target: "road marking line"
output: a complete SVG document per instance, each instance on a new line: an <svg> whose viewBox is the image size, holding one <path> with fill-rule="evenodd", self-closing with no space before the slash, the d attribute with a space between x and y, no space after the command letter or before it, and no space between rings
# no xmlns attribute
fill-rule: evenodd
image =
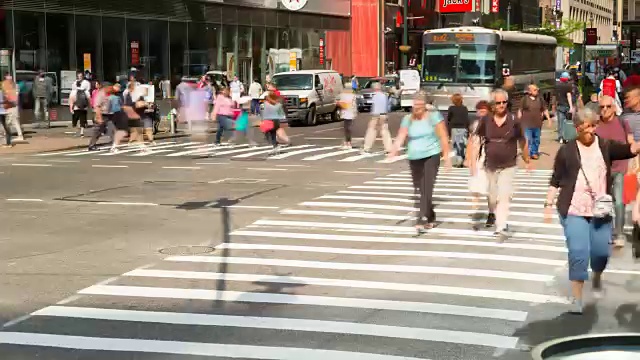
<svg viewBox="0 0 640 360"><path fill-rule="evenodd" d="M178 166L164 166L161 168L166 169L183 169L194 170L198 170L202 168L200 167L196 167Z"/></svg>
<svg viewBox="0 0 640 360"><path fill-rule="evenodd" d="M107 338L16 332L0 332L0 343L19 345L102 351L112 351L142 353L152 353L230 358L294 360L300 359L311 360L421 360L417 358L328 350L285 347L274 347L247 345L225 344L206 343L120 338ZM507 336L499 343L509 345L506 340Z"/></svg>
<svg viewBox="0 0 640 360"><path fill-rule="evenodd" d="M225 165L230 163L228 162L197 162L194 164L199 165Z"/></svg>
<svg viewBox="0 0 640 360"><path fill-rule="evenodd" d="M279 209L279 207L269 206L259 206L241 205L230 205L232 206L228 206L228 208L236 208L255 209Z"/></svg>
<svg viewBox="0 0 640 360"><path fill-rule="evenodd" d="M332 171L335 173L353 174L373 174L376 172L359 171Z"/></svg>
<svg viewBox="0 0 640 360"><path fill-rule="evenodd" d="M288 215L328 216L332 217L349 218L374 219L395 220L399 221L409 219L413 219L413 216L401 215L392 215L376 214L360 212L344 212L324 211L308 210L287 209L280 211L281 214ZM562 229L561 224L550 224L535 222L508 221L510 226L519 226L537 228ZM470 223L471 219L457 218L439 218L438 221L444 223Z"/></svg>
<svg viewBox="0 0 640 360"><path fill-rule="evenodd" d="M431 285L354 280L289 276L281 276L268 274L249 274L182 271L136 269L122 275L124 276L193 279L216 280L289 284L310 285L334 287L357 288L400 291L442 294L460 296L499 299L538 303L552 303L567 304L571 302L565 297L499 290Z"/></svg>
<svg viewBox="0 0 640 360"><path fill-rule="evenodd" d="M81 161L77 160L48 160L49 162L56 163L77 163Z"/></svg>
<svg viewBox="0 0 640 360"><path fill-rule="evenodd" d="M269 159L276 160L288 158L292 156L307 153L319 151L331 150L333 149L340 148L340 146L333 146L329 147L321 147L310 149L305 149L288 152L287 152L283 154L270 157Z"/></svg>
<svg viewBox="0 0 640 360"><path fill-rule="evenodd" d="M164 143L161 145L151 146L147 146L146 149L152 151L163 149L172 148L189 145L196 144L201 144L201 142L189 142L187 143L172 143L168 144ZM125 150L121 150L116 153L111 153L113 152L99 154L99 156L111 156L129 153L134 152L138 152L142 150L140 146L136 145L131 145Z"/></svg>
<svg viewBox="0 0 640 360"><path fill-rule="evenodd" d="M287 171L290 169L284 168L247 168L247 170L264 171Z"/></svg>
<svg viewBox="0 0 640 360"><path fill-rule="evenodd" d="M298 221L272 220L257 220L253 225L263 225L281 227L290 226L295 227L299 227L307 229L312 228L353 230L380 231L402 234L415 234L415 228L407 226L398 226L380 225L318 222ZM458 229L446 229L438 227L429 230L429 234L445 235L452 236L457 235L461 236L489 238L495 238L494 233L490 231ZM552 235L532 233L516 232L509 236L514 239L528 239L535 240L539 239L550 240L555 240L559 243L565 243L565 237L561 235Z"/></svg>
<svg viewBox="0 0 640 360"><path fill-rule="evenodd" d="M165 156L171 157L186 156L184 155L199 154L204 152L208 152L216 148L216 144L208 144L206 145L198 145L198 148L194 150L193 149L188 151L179 152L170 154ZM228 148L232 149L236 149L241 147L244 149L242 150L247 149L248 145L240 145L242 146L228 147ZM195 147L187 147L187 149L190 149Z"/></svg>
<svg viewBox="0 0 640 360"><path fill-rule="evenodd" d="M555 276L551 275L513 272L494 270L464 268L444 267L436 267L413 265L357 263L312 261L263 258L225 257L211 256L172 256L165 259L166 261L177 262L228 264L269 266L337 270L370 271L405 273L432 274L459 276L520 280L524 281L545 282L552 281Z"/></svg>
<svg viewBox="0 0 640 360"><path fill-rule="evenodd" d="M309 165L291 165L283 164L279 164L275 166L278 167L309 167Z"/></svg>
<svg viewBox="0 0 640 360"><path fill-rule="evenodd" d="M337 161L341 162L353 162L364 159L379 156L384 156L384 152L378 152L374 153L366 153L354 156L353 156L343 159Z"/></svg>
<svg viewBox="0 0 640 360"><path fill-rule="evenodd" d="M315 199L330 199L353 200L375 201L392 202L397 202L411 204L415 204L417 200L413 199L392 198L382 197L350 196L334 195L324 195ZM469 202L441 201L433 201L434 204L439 205L464 206L473 206L473 203ZM516 208L521 208L544 209L544 204L526 204L512 203L509 207ZM483 203L484 204L480 204L484 209L487 205Z"/></svg>
<svg viewBox="0 0 640 360"><path fill-rule="evenodd" d="M413 186L409 187L389 186L352 186L348 188L359 189L375 189L386 190L384 189L391 190L409 190L413 192L415 190ZM446 192L463 193L467 193L470 191L467 189L452 189L444 188L440 187L440 188L436 187L433 192ZM546 195L547 191L514 191L515 194L540 195Z"/></svg>
<svg viewBox="0 0 640 360"><path fill-rule="evenodd" d="M353 194L376 195L383 195L404 197L411 198L417 198L417 196L412 193L404 193L382 192L360 191L354 191L344 190L342 191L337 191L337 193ZM528 202L526 201L535 202L539 202L541 203L546 199L542 198L516 198L518 197L512 199L512 201L521 201ZM446 195L446 199L451 199L472 200L474 197L470 195L461 196L455 195ZM375 197L370 199L376 199Z"/></svg>
<svg viewBox="0 0 640 360"><path fill-rule="evenodd" d="M339 140L343 138L337 137L305 137L306 140Z"/></svg>
<svg viewBox="0 0 640 360"><path fill-rule="evenodd" d="M379 167L375 168L358 168L358 170L368 170L385 171L389 171L389 168L382 168Z"/></svg>
<svg viewBox="0 0 640 360"><path fill-rule="evenodd" d="M304 161L314 161L331 157L333 157L341 155L348 154L360 151L361 150L355 149L346 149L340 151L332 152L308 157L301 159Z"/></svg>
<svg viewBox="0 0 640 360"><path fill-rule="evenodd" d="M119 161L120 163L135 164L151 164L154 162L150 161Z"/></svg>
<svg viewBox="0 0 640 360"><path fill-rule="evenodd" d="M435 185L441 187L455 187L453 188L461 187L468 188L468 180L465 182L449 182L451 181L437 179ZM385 181L375 180L373 181L366 181L365 184L390 185L409 185L413 186L413 182L407 181L403 182L395 181ZM537 186L530 184L532 183L519 185L514 183L515 186L520 187L524 187L528 189L543 190L548 190L548 186Z"/></svg>
<svg viewBox="0 0 640 360"><path fill-rule="evenodd" d="M336 127L334 128L324 129L315 131L312 133L322 133L334 131L343 129L341 128L343 127Z"/></svg>
<svg viewBox="0 0 640 360"><path fill-rule="evenodd" d="M127 168L130 166L124 165L92 165L93 168Z"/></svg>
<svg viewBox="0 0 640 360"><path fill-rule="evenodd" d="M8 198L10 199L6 199L6 201L19 202L42 202L45 200L39 199L28 199L12 198Z"/></svg>
<svg viewBox="0 0 640 360"><path fill-rule="evenodd" d="M358 203L323 202L311 202L305 202L298 204L301 206L318 207L354 208L388 210L394 211L419 211L419 209L414 207L401 206ZM478 210L470 209L450 209L439 207L438 209L438 213L460 214L468 214L470 215L478 213ZM516 216L545 218L545 215L541 212L526 212L510 211L510 215ZM442 205L453 205L446 202L438 202ZM552 216L557 219L557 214Z"/></svg>
<svg viewBox="0 0 640 360"><path fill-rule="evenodd" d="M54 165L50 164L26 164L20 163L18 164L10 164L13 166L32 167L51 167Z"/></svg>
<svg viewBox="0 0 640 360"><path fill-rule="evenodd" d="M248 158L256 155L267 154L273 151L273 147L269 146L268 150L255 151L248 153L233 156L233 158ZM287 147L282 149L281 151L285 152L286 151L295 149L312 147L314 145L305 144L307 145L300 145Z"/></svg>
<svg viewBox="0 0 640 360"><path fill-rule="evenodd" d="M403 160L407 159L408 155L406 154L403 155L395 156L391 158L386 158L382 160L376 161L379 163L394 163Z"/></svg>
<svg viewBox="0 0 640 360"><path fill-rule="evenodd" d="M540 245L525 243L500 243L493 241L463 240L454 239L446 240L439 238L435 239L423 238L384 237L366 236L339 235L308 233L273 232L265 231L243 230L238 230L231 233L234 236L259 237L283 239L281 238L328 241L349 242L366 242L413 244L423 244L457 246L469 246L512 249L542 251L561 253L566 254L568 250L563 246L558 246Z"/></svg>
<svg viewBox="0 0 640 360"><path fill-rule="evenodd" d="M215 152L218 148L212 150L205 155L216 157L215 156L232 154L237 153L259 150L264 149L273 149L273 146L269 145L265 146L253 147L238 149L226 151L219 152Z"/></svg>
<svg viewBox="0 0 640 360"><path fill-rule="evenodd" d="M81 152L82 153L87 153L87 150L85 149L81 150L75 149L74 150L70 150L57 152L50 152L33 155L36 157L41 157L52 156L69 154L73 154Z"/></svg>
<svg viewBox="0 0 640 360"><path fill-rule="evenodd" d="M490 334L423 328L418 328L337 321L315 320L275 317L267 317L187 313L163 312L75 307L50 306L34 313L34 316L49 316L118 321L130 321L142 323L152 323L249 328L264 329L273 329L289 331L299 331L372 336L451 343L461 343L473 345L497 346L496 341L508 341L508 345L515 346L517 338ZM467 311L471 313L486 310L482 315L504 315L498 319L514 321L522 321L526 319L526 312L494 309L487 309L439 304L432 304L435 310L450 310L457 315L457 310L464 315Z"/></svg>
<svg viewBox="0 0 640 360"><path fill-rule="evenodd" d="M154 203L134 202L99 202L96 204L101 205L114 205L133 206L159 206L159 204Z"/></svg>
<svg viewBox="0 0 640 360"><path fill-rule="evenodd" d="M530 257L476 253L429 251L395 250L362 249L327 247L317 247L290 245L235 243L217 245L215 249L246 250L265 250L282 251L303 252L354 255L377 256L401 256L458 259L493 260L491 261L508 262L525 263L556 266L564 266L568 263L563 260L558 260Z"/></svg>
<svg viewBox="0 0 640 360"><path fill-rule="evenodd" d="M169 149L151 150L147 149L146 151L142 150L138 153L130 155L130 156L135 157L141 157L153 155L170 152L174 151L174 149Z"/></svg>

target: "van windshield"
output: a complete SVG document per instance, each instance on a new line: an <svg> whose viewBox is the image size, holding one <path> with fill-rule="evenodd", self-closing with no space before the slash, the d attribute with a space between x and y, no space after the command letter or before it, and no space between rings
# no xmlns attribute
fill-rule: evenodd
<svg viewBox="0 0 640 360"><path fill-rule="evenodd" d="M288 74L286 75L282 75L274 76L272 80L278 90L313 90L313 76L309 74Z"/></svg>

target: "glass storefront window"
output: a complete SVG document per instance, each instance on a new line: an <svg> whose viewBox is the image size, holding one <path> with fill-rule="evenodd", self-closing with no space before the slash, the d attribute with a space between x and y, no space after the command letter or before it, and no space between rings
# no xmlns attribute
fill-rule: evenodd
<svg viewBox="0 0 640 360"><path fill-rule="evenodd" d="M220 37L221 25L208 23L210 24L206 24L206 38L210 70L220 70L221 66L220 61L219 63L218 58L220 47Z"/></svg>
<svg viewBox="0 0 640 360"><path fill-rule="evenodd" d="M170 70L171 82L173 87L177 86L183 76L188 76L188 46L187 41L188 37L187 30L187 23L179 22L170 22L169 32L170 38Z"/></svg>
<svg viewBox="0 0 640 360"><path fill-rule="evenodd" d="M12 25L13 17L13 10L0 10L0 35L0 48L9 48L13 47L13 33L12 35L13 27L13 23Z"/></svg>
<svg viewBox="0 0 640 360"><path fill-rule="evenodd" d="M189 76L201 76L207 72L211 64L207 47L207 38L202 35L207 33L207 24L198 22L191 22L189 25L189 47L188 51L189 67Z"/></svg>
<svg viewBox="0 0 640 360"><path fill-rule="evenodd" d="M252 27L252 54L253 76L254 79L258 79L261 83L264 75L263 71L265 65L266 57L264 53L263 48L265 33L265 28L261 27Z"/></svg>
<svg viewBox="0 0 640 360"><path fill-rule="evenodd" d="M14 12L15 30L15 44L16 70L23 70L35 71L46 69L45 38L45 21L43 13L16 11Z"/></svg>
<svg viewBox="0 0 640 360"><path fill-rule="evenodd" d="M321 68L319 61L319 42L320 36L318 32L314 30L306 30L302 32L302 40L301 44L302 52L302 63L301 65L302 69L317 69Z"/></svg>
<svg viewBox="0 0 640 360"><path fill-rule="evenodd" d="M143 80L148 81L149 77L149 70L146 65L147 53L148 52L147 21L140 19L127 19L126 22L127 42L126 46L127 50L127 58L128 60L127 67L132 68L136 67L139 71L138 73L139 81Z"/></svg>
<svg viewBox="0 0 640 360"><path fill-rule="evenodd" d="M228 77L231 78L235 75L236 69L236 60L234 54L234 48L237 37L237 26L233 25L223 25L222 28L223 35L222 50L222 59L224 63L222 67L227 73Z"/></svg>
<svg viewBox="0 0 640 360"><path fill-rule="evenodd" d="M238 26L238 66L237 73L239 80L245 84L250 84L251 80L252 65L251 50L251 27L243 26Z"/></svg>
<svg viewBox="0 0 640 360"><path fill-rule="evenodd" d="M59 82L61 70L77 70L75 64L72 64L70 60L75 57L75 52L71 50L74 43L74 16L65 14L46 14L47 55L47 72L52 73L48 76L51 76L54 89L54 93L51 100L53 104L60 104L60 96Z"/></svg>
<svg viewBox="0 0 640 360"><path fill-rule="evenodd" d="M75 42L76 46L74 54L76 63L76 68L83 71L88 70L95 75L101 80L104 80L104 74L102 66L102 50L101 43L102 39L101 32L102 32L101 17L95 16L87 16L75 15ZM112 55L107 61L112 61ZM114 81L112 77L107 80Z"/></svg>
<svg viewBox="0 0 640 360"><path fill-rule="evenodd" d="M266 52L265 56L267 61L266 68L266 77L270 78L270 77L276 73L277 55L278 47L279 43L278 38L278 29L274 28L266 28Z"/></svg>
<svg viewBox="0 0 640 360"><path fill-rule="evenodd" d="M102 24L103 44L104 64L103 62L105 80L112 82L123 77L127 77L127 58L125 52L127 47L125 43L126 39L125 28L125 22L124 18L103 17ZM77 28L77 31L83 31L83 28Z"/></svg>
<svg viewBox="0 0 640 360"><path fill-rule="evenodd" d="M169 73L169 22L165 21L159 21L151 20L149 23L149 36L148 57L147 62L149 69L150 76L153 80L157 78L164 80L168 79Z"/></svg>

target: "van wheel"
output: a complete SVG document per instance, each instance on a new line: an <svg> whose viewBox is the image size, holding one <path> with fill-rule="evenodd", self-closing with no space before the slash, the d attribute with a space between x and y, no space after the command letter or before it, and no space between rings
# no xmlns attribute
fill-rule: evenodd
<svg viewBox="0 0 640 360"><path fill-rule="evenodd" d="M331 121L333 122L337 122L341 120L340 117L339 110L337 106L336 108L331 114Z"/></svg>
<svg viewBox="0 0 640 360"><path fill-rule="evenodd" d="M308 112L306 122L307 126L312 126L316 125L317 118L316 114L316 110L315 106L312 106Z"/></svg>

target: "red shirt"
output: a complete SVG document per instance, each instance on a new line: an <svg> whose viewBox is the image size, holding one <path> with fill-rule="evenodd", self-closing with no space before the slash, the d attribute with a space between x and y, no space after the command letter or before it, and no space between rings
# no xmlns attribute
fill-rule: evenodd
<svg viewBox="0 0 640 360"><path fill-rule="evenodd" d="M632 76L628 76L626 80L624 81L623 86L624 88L631 87L640 86L640 75L630 75Z"/></svg>

